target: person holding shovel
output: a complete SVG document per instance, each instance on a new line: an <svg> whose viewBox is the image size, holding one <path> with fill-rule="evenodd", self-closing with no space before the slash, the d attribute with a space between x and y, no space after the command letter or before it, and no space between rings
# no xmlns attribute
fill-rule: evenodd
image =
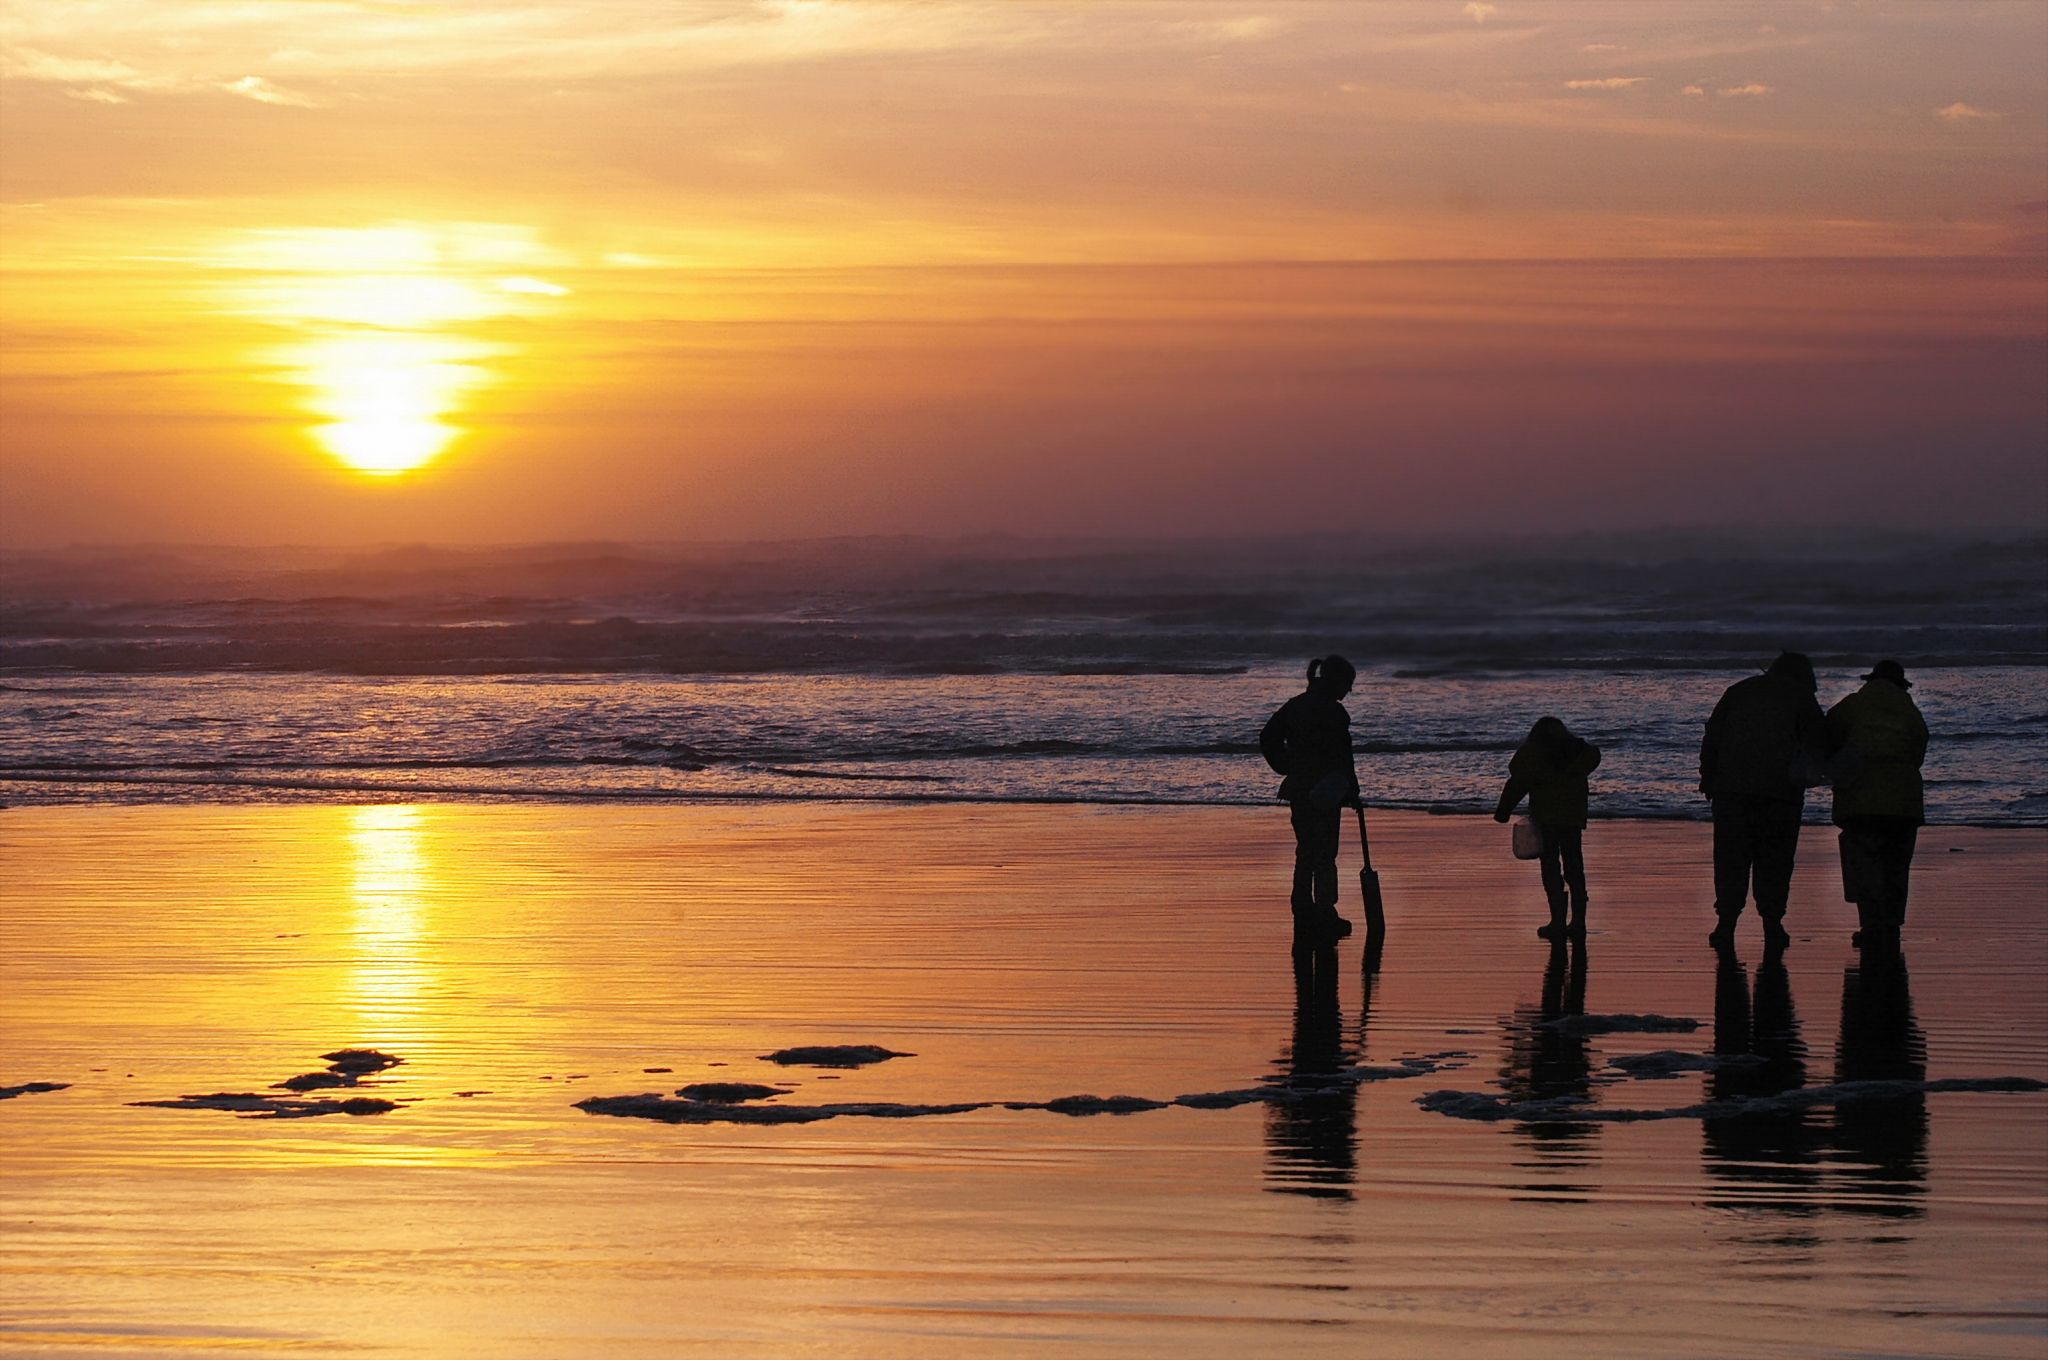
<svg viewBox="0 0 2048 1360"><path fill-rule="evenodd" d="M1343 809L1363 807L1351 744L1349 715L1342 702L1356 680L1355 668L1342 656L1330 655L1308 663L1306 690L1280 706L1259 735L1261 752L1274 771L1284 777L1277 795L1288 803L1296 842L1291 900L1297 942L1309 944L1332 943L1352 933L1352 923L1337 912L1338 888L1337 864Z"/></svg>
<svg viewBox="0 0 2048 1360"><path fill-rule="evenodd" d="M1572 734L1561 719L1548 715L1537 721L1509 764L1509 776L1497 804L1495 819L1505 824L1525 795L1530 801L1530 818L1541 834L1540 869L1549 907L1549 921L1535 933L1551 941L1585 938L1587 893L1581 838L1588 819L1588 776L1601 762L1601 749Z"/></svg>

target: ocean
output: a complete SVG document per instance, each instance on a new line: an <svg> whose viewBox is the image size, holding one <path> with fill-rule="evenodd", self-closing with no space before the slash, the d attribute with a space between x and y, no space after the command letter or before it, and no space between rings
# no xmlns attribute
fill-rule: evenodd
<svg viewBox="0 0 2048 1360"><path fill-rule="evenodd" d="M1340 651L1360 666L1349 709L1371 804L1441 812L1490 811L1509 754L1537 716L1555 713L1606 752L1593 786L1596 817L1703 818L1695 783L1699 729L1722 689L1790 646L1815 656L1824 705L1850 691L1879 656L1904 661L1934 735L1927 766L1930 821L1955 824L2048 825L2048 540L1926 538L1870 546L1840 538L1800 547L1669 533L1603 540L1406 545L1334 541L1138 545L873 539L756 545L344 551L184 549L15 553L0 561L0 799L10 802L788 799L1230 804L1269 802L1276 781L1256 753L1258 726L1298 685L1307 656ZM1825 790L1809 800L1809 818L1826 818Z"/></svg>

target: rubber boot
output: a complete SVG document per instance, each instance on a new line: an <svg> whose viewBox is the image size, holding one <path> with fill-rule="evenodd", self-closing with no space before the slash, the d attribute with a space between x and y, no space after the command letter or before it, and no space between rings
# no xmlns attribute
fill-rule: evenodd
<svg viewBox="0 0 2048 1360"><path fill-rule="evenodd" d="M1556 942L1564 940L1566 936L1566 920L1567 898L1563 892L1549 895L1550 920L1547 924L1538 928L1536 932L1539 937Z"/></svg>
<svg viewBox="0 0 2048 1360"><path fill-rule="evenodd" d="M1859 925L1851 940L1852 947L1876 946L1879 942L1880 932L1877 919L1878 913L1868 904L1858 900L1856 904Z"/></svg>
<svg viewBox="0 0 2048 1360"><path fill-rule="evenodd" d="M1782 917L1764 917L1765 935L1765 948L1767 953L1777 953L1786 948L1791 942L1791 937L1782 925Z"/></svg>
<svg viewBox="0 0 2048 1360"><path fill-rule="evenodd" d="M1737 916L1733 914L1721 913L1718 917L1717 927L1707 936L1707 942L1717 950L1727 950L1735 947Z"/></svg>
<svg viewBox="0 0 2048 1360"><path fill-rule="evenodd" d="M1352 924L1332 907L1321 906L1293 911L1294 941L1297 948L1321 948L1333 945L1353 932Z"/></svg>
<svg viewBox="0 0 2048 1360"><path fill-rule="evenodd" d="M1587 897L1583 891L1574 891L1570 898L1570 920L1568 931L1570 937L1576 940L1583 940L1586 935Z"/></svg>

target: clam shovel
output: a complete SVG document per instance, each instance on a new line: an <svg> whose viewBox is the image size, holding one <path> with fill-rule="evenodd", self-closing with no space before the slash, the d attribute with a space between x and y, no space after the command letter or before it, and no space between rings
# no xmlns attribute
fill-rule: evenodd
<svg viewBox="0 0 2048 1360"><path fill-rule="evenodd" d="M1363 808L1355 807L1364 866L1360 870L1360 887L1368 938L1377 938L1384 932L1385 924L1381 886L1378 872L1373 868Z"/></svg>

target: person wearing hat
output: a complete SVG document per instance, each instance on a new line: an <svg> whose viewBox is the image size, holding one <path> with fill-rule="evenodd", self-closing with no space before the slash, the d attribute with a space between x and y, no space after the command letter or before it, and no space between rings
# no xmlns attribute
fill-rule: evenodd
<svg viewBox="0 0 2048 1360"><path fill-rule="evenodd" d="M1830 708L1826 721L1833 754L1833 821L1839 828L1845 898L1857 904L1860 925L1852 943L1864 948L1896 948L1906 909L1910 871L1919 829L1925 821L1922 771L1929 731L1909 692L1912 684L1898 660L1882 660L1864 678L1863 686Z"/></svg>
<svg viewBox="0 0 2048 1360"><path fill-rule="evenodd" d="M1708 939L1718 950L1733 946L1736 924L1753 889L1757 912L1763 923L1767 950L1783 949L1791 940L1783 925L1798 846L1806 788L1818 782L1826 751L1825 718L1816 700L1817 682L1811 659L1800 652L1782 652L1764 672L1736 682L1724 692L1707 721L1700 749L1700 790L1712 806L1716 927Z"/></svg>

